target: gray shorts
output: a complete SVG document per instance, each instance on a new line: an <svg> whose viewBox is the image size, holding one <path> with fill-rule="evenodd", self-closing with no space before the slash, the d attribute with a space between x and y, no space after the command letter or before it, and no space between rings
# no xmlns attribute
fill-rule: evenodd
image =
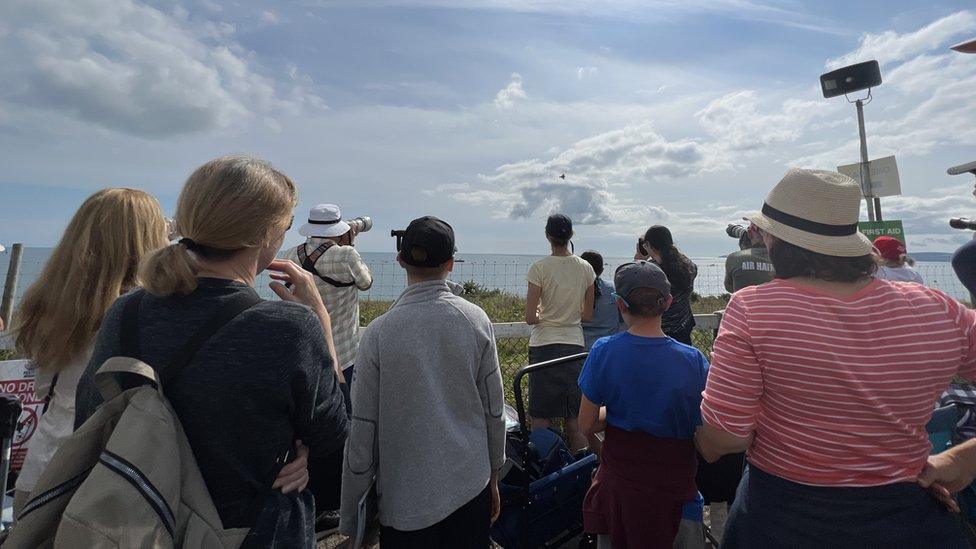
<svg viewBox="0 0 976 549"><path fill-rule="evenodd" d="M529 373L529 416L536 418L574 418L578 417L581 395L578 380L584 361L579 360L539 372ZM579 345L552 344L529 348L529 363L534 364L571 355L585 352L585 348Z"/></svg>

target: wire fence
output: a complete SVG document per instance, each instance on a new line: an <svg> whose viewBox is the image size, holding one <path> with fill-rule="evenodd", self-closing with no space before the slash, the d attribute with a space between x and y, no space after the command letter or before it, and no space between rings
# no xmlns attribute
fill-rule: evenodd
<svg viewBox="0 0 976 549"><path fill-rule="evenodd" d="M488 290L497 290L519 296L524 296L527 288L526 277L529 267L539 257L494 255L483 259L460 259L449 279L459 283L469 282ZM363 257L373 274L374 283L370 290L361 294L361 299L375 301L390 301L396 298L406 286L405 271L386 253L364 253ZM923 277L927 285L944 291L956 299L968 302L970 298L969 293L955 275L949 263L919 262L915 267ZM699 271L695 284L695 291L702 296L719 296L727 293L724 284L724 258L695 258ZM26 248L19 270L19 280L14 295L14 303L18 302L31 283L38 278L50 253L49 248ZM258 276L257 289L263 298L273 298L275 294L267 287L271 281L265 272ZM630 260L626 258L607 258L604 277L610 279L615 267ZM11 253L0 253L0 281L4 280L8 269L8 263Z"/></svg>

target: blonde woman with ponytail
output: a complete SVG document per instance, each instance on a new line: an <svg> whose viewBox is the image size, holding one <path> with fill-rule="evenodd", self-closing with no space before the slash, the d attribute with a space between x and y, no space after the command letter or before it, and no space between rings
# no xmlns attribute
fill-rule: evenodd
<svg viewBox="0 0 976 549"><path fill-rule="evenodd" d="M22 299L12 327L18 352L30 359L36 378L36 398L48 401L16 485L17 507L25 501L48 462L73 429L76 390L79 378L87 365L96 334L109 307L118 297L138 284L137 265L142 257L167 245L165 220L156 199L141 191L121 188L100 190L86 200L73 217L37 280L30 286Z"/></svg>
<svg viewBox="0 0 976 549"><path fill-rule="evenodd" d="M122 353L123 334L130 353L159 370L164 390L182 425L225 528L251 528L256 540L273 538L280 547L314 547L312 495L304 489L320 461L329 459L344 443L347 428L344 402L326 334L331 334L328 315L310 275L292 262L274 260L293 219L297 193L293 181L264 161L246 156L224 156L208 162L189 175L178 200L174 227L182 239L147 256L138 272L143 288L119 298L106 314L91 359L78 388L76 426L84 422L102 402L92 377L104 360ZM224 319L177 375L166 367L203 326ZM274 270L272 288L281 301L262 301L253 288L258 274L266 269ZM297 463L303 462L307 446L309 470L302 465L293 476L284 472ZM294 460L296 441L300 441L299 458Z"/></svg>

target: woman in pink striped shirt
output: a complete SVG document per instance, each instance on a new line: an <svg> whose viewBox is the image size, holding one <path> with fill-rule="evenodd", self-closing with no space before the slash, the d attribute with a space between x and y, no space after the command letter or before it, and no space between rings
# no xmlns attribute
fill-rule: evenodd
<svg viewBox="0 0 976 549"><path fill-rule="evenodd" d="M774 282L738 291L729 302L712 355L712 365L702 403L703 422L696 439L701 454L710 461L726 454L748 450L748 466L727 523L723 547L967 546L957 523L937 500L916 483L931 448L925 430L936 400L954 376L976 378L976 315L941 292L912 283L890 282L873 278L872 243L857 231L861 193L852 179L834 172L791 169L767 197L762 212L750 218L763 232L777 274Z"/></svg>

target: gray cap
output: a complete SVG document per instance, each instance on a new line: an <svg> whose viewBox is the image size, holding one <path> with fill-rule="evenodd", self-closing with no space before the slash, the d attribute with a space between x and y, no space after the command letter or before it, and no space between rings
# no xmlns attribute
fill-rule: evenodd
<svg viewBox="0 0 976 549"><path fill-rule="evenodd" d="M642 260L638 260L621 265L615 271L614 279L615 293L625 299L631 291L641 288L651 288L659 291L664 299L670 296L671 285L666 275L656 264Z"/></svg>

